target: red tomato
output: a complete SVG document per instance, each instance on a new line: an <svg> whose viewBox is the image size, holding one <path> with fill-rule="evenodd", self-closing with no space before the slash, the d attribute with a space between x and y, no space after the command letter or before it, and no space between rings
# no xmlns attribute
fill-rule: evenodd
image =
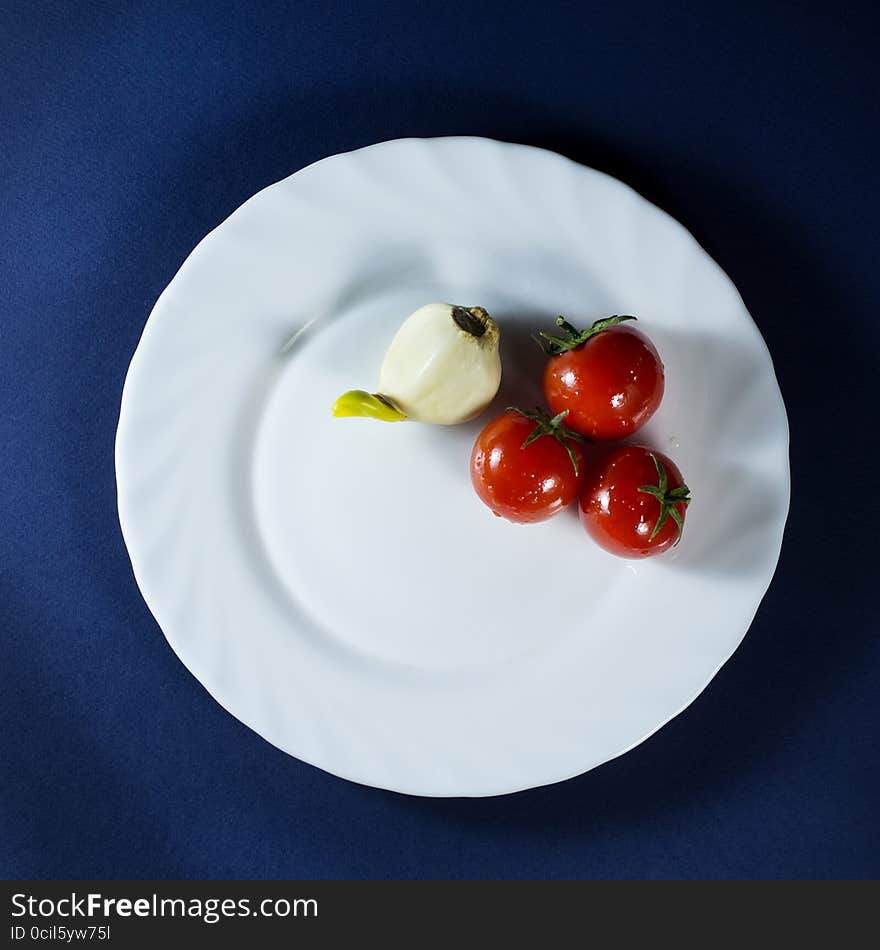
<svg viewBox="0 0 880 950"><path fill-rule="evenodd" d="M552 419L543 412L528 413L509 408L505 413L492 420L478 436L473 449L470 463L472 483L480 499L497 515L519 523L531 523L546 520L564 509L577 497L583 474L583 455L577 443L579 437L565 428L560 415Z"/></svg>
<svg viewBox="0 0 880 950"><path fill-rule="evenodd" d="M593 440L623 439L642 427L659 407L664 391L664 368L656 349L646 336L631 326L621 325L621 321L636 319L628 316L615 316L594 323L588 330L579 333L561 317L556 322L565 335L560 337L541 333L542 344L550 356L544 372L543 383L545 397L553 413L567 411L566 425Z"/></svg>
<svg viewBox="0 0 880 950"><path fill-rule="evenodd" d="M590 535L599 545L615 555L630 558L642 558L660 553L675 545L680 539L690 495L678 468L667 456L640 446L622 446L613 450L592 466L583 486L580 501L580 520Z"/></svg>

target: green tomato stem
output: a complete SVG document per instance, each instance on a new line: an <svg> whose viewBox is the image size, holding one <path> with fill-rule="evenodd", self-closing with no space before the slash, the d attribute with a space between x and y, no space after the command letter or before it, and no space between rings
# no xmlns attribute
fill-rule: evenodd
<svg viewBox="0 0 880 950"><path fill-rule="evenodd" d="M668 478L664 466L653 452L649 452L657 471L658 479L658 485L646 485L639 487L638 491L651 495L660 503L660 513L649 540L653 540L657 535L668 518L672 519L678 530L678 534L675 542L676 546L681 539L683 531L683 520L675 505L680 504L688 506L691 501L690 491L685 484L671 490L668 489Z"/></svg>
<svg viewBox="0 0 880 950"><path fill-rule="evenodd" d="M542 331L538 332L534 338L547 355L554 356L576 348L584 343L592 337L623 322L638 319L630 315L614 315L607 318L597 320L587 329L579 331L560 315L557 319L556 324L563 332L565 336L555 336Z"/></svg>
<svg viewBox="0 0 880 950"><path fill-rule="evenodd" d="M506 411L515 412L535 422L536 427L520 447L524 449L544 435L555 438L562 446L566 450L576 475L580 474L577 456L570 442L574 441L582 443L586 441L582 436L563 425L563 420L568 414L569 410L563 411L552 418L538 406L533 413L514 406L509 406Z"/></svg>

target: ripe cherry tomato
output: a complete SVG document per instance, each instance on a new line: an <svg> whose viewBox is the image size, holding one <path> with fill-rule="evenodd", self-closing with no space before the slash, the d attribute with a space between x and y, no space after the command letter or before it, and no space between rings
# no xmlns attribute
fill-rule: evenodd
<svg viewBox="0 0 880 950"><path fill-rule="evenodd" d="M545 368L543 380L544 395L553 413L568 411L566 425L593 440L623 439L642 427L658 408L664 392L664 368L656 349L644 334L621 322L636 319L629 316L615 316L596 322L587 330L579 332L561 317L556 321L564 335L558 337L543 333L538 336L550 358Z"/></svg>
<svg viewBox="0 0 880 950"><path fill-rule="evenodd" d="M577 443L579 438L562 424L564 413L552 418L540 411L527 413L517 409L508 409L505 413L492 420L479 435L473 448L470 465L472 482L479 497L496 515L517 523L531 523L546 520L564 509L577 497L583 475L583 455Z"/></svg>
<svg viewBox="0 0 880 950"><path fill-rule="evenodd" d="M580 515L583 526L598 544L615 555L630 558L642 558L660 553L675 545L681 537L687 506L690 502L690 493L677 466L665 455L640 446L623 446L613 450L593 465L585 479L580 500Z"/></svg>

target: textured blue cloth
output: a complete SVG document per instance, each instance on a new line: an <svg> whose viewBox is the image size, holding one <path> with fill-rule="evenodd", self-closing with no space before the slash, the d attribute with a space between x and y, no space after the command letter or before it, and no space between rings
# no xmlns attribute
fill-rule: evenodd
<svg viewBox="0 0 880 950"><path fill-rule="evenodd" d="M876 14L856 4L576 2L308 2L52 3L24 0L0 6L0 875L57 877L859 877L878 874L880 654L873 541L878 533L876 387L879 337ZM123 377L151 306L192 246L252 193L321 157L386 138L473 133L548 147L618 176L680 219L734 279L771 347L792 424L793 505L779 572L743 646L691 708L630 754L567 783L493 800L420 800L345 783L279 752L220 709L174 656L137 592L116 520L113 443Z"/></svg>

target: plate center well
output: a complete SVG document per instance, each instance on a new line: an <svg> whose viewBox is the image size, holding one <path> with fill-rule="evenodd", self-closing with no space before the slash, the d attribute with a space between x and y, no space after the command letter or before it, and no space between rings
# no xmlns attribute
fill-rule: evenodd
<svg viewBox="0 0 880 950"><path fill-rule="evenodd" d="M544 649L573 628L583 631L584 602L602 599L624 566L598 554L585 540L574 509L540 525L514 525L493 516L476 497L469 480L469 456L477 432L502 407L506 391L479 420L454 427L332 418L330 408L335 397L347 388L374 386L383 354L403 316L437 294L418 290L360 305L339 318L311 327L291 349L268 399L257 436L252 475L253 502L260 533L280 584L323 633L375 658L430 671L462 671L511 661ZM516 602L516 624L510 624L511 603Z"/></svg>

